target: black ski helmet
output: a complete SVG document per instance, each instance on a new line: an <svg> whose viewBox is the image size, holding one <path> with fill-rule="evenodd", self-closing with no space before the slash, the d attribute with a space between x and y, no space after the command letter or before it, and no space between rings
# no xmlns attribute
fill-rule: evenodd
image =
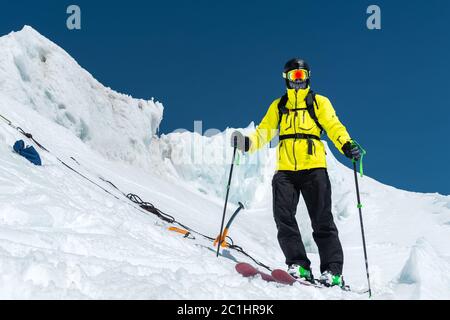
<svg viewBox="0 0 450 320"><path fill-rule="evenodd" d="M286 73L292 70L299 69L303 69L307 70L309 74L311 73L310 68L308 64L305 60L298 58L294 58L286 62L286 63L284 67L284 73ZM286 85L289 88L293 88L292 82L287 79L285 79ZM309 77L306 81L306 87L310 85L310 80Z"/></svg>

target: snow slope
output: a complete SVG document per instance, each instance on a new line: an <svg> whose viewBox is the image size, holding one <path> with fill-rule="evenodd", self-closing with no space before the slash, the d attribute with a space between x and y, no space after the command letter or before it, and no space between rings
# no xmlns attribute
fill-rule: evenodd
<svg viewBox="0 0 450 320"><path fill-rule="evenodd" d="M60 48L28 26L22 30L0 38L0 113L30 133L53 153L40 151L44 166L36 167L12 151L12 144L23 136L0 120L0 298L7 299L323 299L364 299L368 297L335 289L319 290L299 286L285 287L257 279L248 280L235 273L232 259L214 257L210 243L197 237L197 241L185 240L178 234L166 231L168 224L135 208L119 193L98 177L107 178L125 192L135 193L185 224L212 237L217 235L222 212L223 198L231 154L227 143L231 129L209 138L192 133L174 133L158 137L154 134L162 119L163 106L158 102L133 99L104 87ZM450 196L412 193L381 184L367 176L360 180L373 291L375 299L450 299ZM276 231L272 216L270 184L274 166L274 149L265 149L258 156L242 157L236 169L230 196L232 200L228 215L235 209L237 201L244 201L248 208L237 217L230 234L234 241L256 258L273 267L283 267L284 258L276 240ZM329 172L333 188L333 207L346 258L344 272L347 282L357 289L366 287L364 262L352 171L336 161L328 149ZM313 242L304 203L300 202L297 216L315 269L319 269L317 249ZM55 155L118 197L113 197L63 166ZM241 262L249 260L235 252L228 252Z"/></svg>

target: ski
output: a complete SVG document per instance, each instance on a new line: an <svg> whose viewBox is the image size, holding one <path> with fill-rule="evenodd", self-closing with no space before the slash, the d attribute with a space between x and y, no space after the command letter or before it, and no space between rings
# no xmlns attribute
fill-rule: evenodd
<svg viewBox="0 0 450 320"><path fill-rule="evenodd" d="M298 283L302 285L314 288L321 289L325 289L330 287L319 284L318 282L314 284L302 279L295 278L288 273L284 270L280 269L275 269L269 274L261 271L248 263L241 262L236 264L235 269L239 273L244 277L250 278L255 276L260 275L263 280L270 282L275 282L284 285L288 285L292 286L294 283ZM353 290L347 285L340 289L341 290L362 295L363 294L368 293L368 289L362 290Z"/></svg>
<svg viewBox="0 0 450 320"><path fill-rule="evenodd" d="M285 271L280 269L274 269L271 274L274 279L279 283L281 283L287 285L292 285L295 283L299 283L302 285L308 286L320 289L332 288L326 286L319 283L317 279L316 278L316 283L314 284L305 280L297 278L295 278ZM359 294L364 294L370 292L367 290L352 290L349 285L344 285L346 286L339 288L342 290L348 292Z"/></svg>
<svg viewBox="0 0 450 320"><path fill-rule="evenodd" d="M292 285L295 283L299 283L303 285L318 288L326 288L323 286L318 284L314 284L305 280L297 278L295 278L285 271L280 269L274 269L271 274L274 279L278 282L287 285Z"/></svg>
<svg viewBox="0 0 450 320"><path fill-rule="evenodd" d="M250 264L248 263L241 262L236 264L235 268L238 273L239 273L244 277L254 277L258 275L260 275L263 280L270 282L274 282L276 281L273 276L267 273L261 271L256 268Z"/></svg>

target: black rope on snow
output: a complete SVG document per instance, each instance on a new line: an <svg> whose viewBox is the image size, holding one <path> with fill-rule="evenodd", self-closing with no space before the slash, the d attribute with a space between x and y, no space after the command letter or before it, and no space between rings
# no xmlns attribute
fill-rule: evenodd
<svg viewBox="0 0 450 320"><path fill-rule="evenodd" d="M58 161L70 170L77 174L83 178L90 182L105 192L112 196L118 200L120 200L120 198L113 194L109 191L98 184L71 167L71 166L68 165L63 161L58 158L57 159Z"/></svg>
<svg viewBox="0 0 450 320"><path fill-rule="evenodd" d="M262 263L255 259L250 255L242 249L242 247L235 245L230 245L229 248L233 249L241 253L249 258L253 261L258 265L268 270L268 271L272 271L272 268Z"/></svg>
<svg viewBox="0 0 450 320"><path fill-rule="evenodd" d="M127 198L134 203L138 205L143 209L149 212L154 214L161 219L169 223L175 224L185 229L190 232L201 236L208 240L214 242L215 238L210 237L191 228L183 224L178 221L172 216L168 214L163 212L155 207L154 205L149 202L143 201L138 195L130 193L126 194L118 188L115 184L108 180L100 176L99 175L99 179L110 185L115 189L121 193ZM75 162L80 165L78 161L72 157ZM229 236L228 238L233 242L233 241ZM192 235L193 239L196 238Z"/></svg>
<svg viewBox="0 0 450 320"><path fill-rule="evenodd" d="M174 217L166 213L165 213L158 209L152 204L148 202L143 201L138 195L134 194L126 194L118 188L115 184L110 181L103 178L104 177L98 177L103 181L109 184L121 193L130 200L136 204L137 204L143 209L152 213L156 215L167 222L174 224L176 224L190 232L200 235L209 240L214 241L215 239L205 235L186 226L177 221Z"/></svg>
<svg viewBox="0 0 450 320"><path fill-rule="evenodd" d="M123 195L141 208L155 215L159 218L171 224L176 224L190 232L197 234L211 241L215 241L215 238L210 237L194 230L187 226L186 226L179 222L172 216L163 212L148 202L143 201L138 195L132 194L125 194L116 186L111 182L99 176L100 179L109 184L114 188L123 194ZM22 128L14 126L11 121L0 114L0 117L11 127L16 130L35 143L41 149L51 154L51 152L41 144L33 138L32 134L25 132ZM56 156L55 157L58 161L67 168L72 171L118 200L122 200L121 199L106 189L79 172L67 164L62 160ZM252 260L258 265L270 271L273 269L260 262L243 250L241 246L234 245L231 237L227 236L231 243L227 247L241 253ZM71 157L78 165L80 165L75 158ZM191 239L188 235L184 237ZM192 235L193 239L196 238Z"/></svg>
<svg viewBox="0 0 450 320"><path fill-rule="evenodd" d="M71 159L79 165L81 164L73 157L70 157Z"/></svg>
<svg viewBox="0 0 450 320"><path fill-rule="evenodd" d="M163 212L155 207L151 203L143 201L138 195L134 194L129 194L125 195L120 189L111 182L101 177L100 179L109 184L122 193L129 199L133 202L137 204L142 208L156 215L163 220L170 223L175 224L183 228L191 233L197 234L213 242L215 241L215 238L210 237L195 230L179 222L173 217ZM272 268L271 268L257 260L247 253L242 247L235 245L233 240L231 237L227 236L230 242L228 248L235 250L246 256L258 265L268 270L268 271L272 271ZM184 237L186 238L193 239L186 236ZM195 237L192 238L195 239Z"/></svg>
<svg viewBox="0 0 450 320"><path fill-rule="evenodd" d="M174 217L167 214L163 212L158 209L152 204L149 202L144 202L139 196L130 193L125 196L133 202L137 204L143 209L154 214L163 220L169 223L173 223L176 221Z"/></svg>
<svg viewBox="0 0 450 320"><path fill-rule="evenodd" d="M105 182L106 183L110 184L111 186L120 192L125 196L126 196L126 194L122 192L119 188L110 181L107 180L100 176L99 175L99 179ZM76 160L75 161L80 165Z"/></svg>
<svg viewBox="0 0 450 320"><path fill-rule="evenodd" d="M189 227L184 225L181 223L175 220L174 223L187 230L191 232L199 235L203 237L208 240L212 241L213 243L215 240L215 238L210 237L192 229L192 228Z"/></svg>
<svg viewBox="0 0 450 320"><path fill-rule="evenodd" d="M49 153L51 152L44 147L38 142L33 138L32 134L25 132L22 128L18 127L16 129L26 137L30 139L39 147L45 151L49 152Z"/></svg>
<svg viewBox="0 0 450 320"><path fill-rule="evenodd" d="M2 115L0 113L0 117L10 126L16 130L17 130L17 127L14 126L11 121Z"/></svg>
<svg viewBox="0 0 450 320"><path fill-rule="evenodd" d="M156 215L167 222L174 224L176 224L190 232L197 234L211 241L215 241L215 238L210 237L195 230L189 227L184 225L176 220L173 216L163 212L155 207L151 203L143 201L138 195L134 194L126 194L120 190L117 186L110 181L103 178L104 177L99 177L103 182L110 184L114 188L120 192L126 197L133 202L137 204L142 208Z"/></svg>
<svg viewBox="0 0 450 320"><path fill-rule="evenodd" d="M148 202L143 201L138 195L130 193L126 195L115 185L111 182L99 176L100 179L109 184L124 195L133 202L137 204L142 208L154 214L163 220L170 223L178 225L186 230L191 234L194 233L199 235L213 242L215 241L215 238L210 237L195 230L177 221L174 217L167 214L158 209L152 204ZM235 245L233 239L227 235L227 239L229 239L230 243L228 247L229 248L237 251L249 258L253 261L258 265L268 270L268 271L272 271L271 268L255 259L250 255L244 251L242 247ZM194 239L196 238L192 235L193 238L189 238L189 233L184 238Z"/></svg>

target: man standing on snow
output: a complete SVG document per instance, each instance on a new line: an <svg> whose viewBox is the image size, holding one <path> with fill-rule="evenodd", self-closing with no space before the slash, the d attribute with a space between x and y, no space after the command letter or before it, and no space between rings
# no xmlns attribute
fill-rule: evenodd
<svg viewBox="0 0 450 320"><path fill-rule="evenodd" d="M277 150L278 165L272 182L273 192L273 212L278 232L278 241L285 256L289 274L297 278L301 278L314 283L314 277L311 270L311 263L307 256L295 216L300 194L303 196L311 220L314 240L319 250L321 275L318 281L327 286L345 286L342 275L343 265L343 252L331 211L331 186L326 167L326 155L324 145L320 138L323 129L338 149L350 159L359 160L361 156L361 150L353 141L345 128L339 120L328 98L313 93L310 87L310 68L304 60L296 58L286 62L283 74L288 92L282 97L274 101L270 106L267 113L252 136L246 137L237 131L232 134L232 145L244 152L254 153L272 140L279 130L279 142Z"/></svg>

